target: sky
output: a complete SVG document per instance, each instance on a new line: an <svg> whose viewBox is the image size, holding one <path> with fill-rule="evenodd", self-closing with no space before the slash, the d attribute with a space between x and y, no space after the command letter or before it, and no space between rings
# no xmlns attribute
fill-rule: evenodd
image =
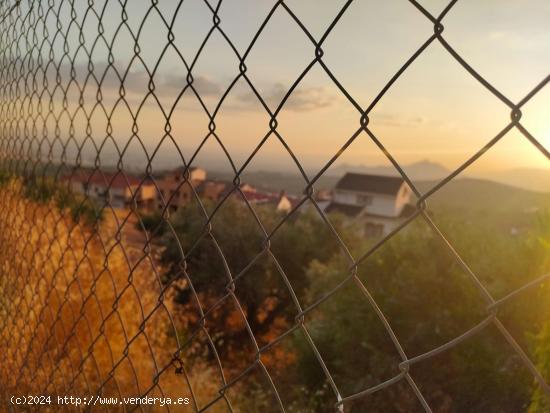
<svg viewBox="0 0 550 413"><path fill-rule="evenodd" d="M125 10L128 26L119 27L123 8L117 1L95 1L95 10L102 18L105 39L111 46L114 64L108 68L109 50L102 41L96 43L98 20L92 13L84 14L87 1L76 4L77 21L82 25L83 45L91 54L91 59L80 47L77 26L68 24L70 10L63 2L59 18L81 85L89 71L89 60L94 64L93 74L102 79L103 104L112 117L112 136L121 147L130 140L125 163L143 165L143 147L150 155L157 149L156 168L178 160L175 144L165 138L166 113L170 113L171 135L187 160L193 155L208 132L209 119L191 89L180 97L191 64L195 87L211 114L240 70L235 52L220 33L215 30L196 59L197 51L212 25L212 12L204 0L173 1L160 0L158 7L165 19L173 22L174 47L167 47L168 31L155 9L143 20L151 1L128 0ZM451 169L458 167L502 130L510 120L510 109L471 76L437 41L433 42L376 104L370 115L369 129L402 165L429 159ZM550 73L550 3L546 0L459 0L444 19L444 38L467 62L512 102L518 102ZM362 109L367 107L399 68L433 34L433 24L407 0L357 0L352 2L323 44L323 62ZM360 126L360 115L319 64L315 64L290 96L277 117L278 130L288 147L308 170L318 171L344 144ZM272 111L276 108L288 90L315 56L315 47L285 8L278 7L246 56L247 75ZM269 130L270 117L242 78L228 93L215 118L216 132L237 168L244 163ZM259 28L276 2L272 0L222 0L219 10L220 26L243 57ZM517 168L549 168L550 161L517 131L512 130L468 170L478 172ZM320 39L345 2L340 0L286 0L287 5L315 39ZM550 85L546 86L525 105L521 122L546 149L550 151ZM335 163L381 165L389 162L367 134L361 133ZM272 135L251 162L250 168L297 170L286 148ZM210 137L193 161L222 169L230 167L219 143ZM53 46L63 79L69 79L69 58L64 55L61 35ZM97 111L91 118L96 142L105 139L106 117ZM85 108L90 111L97 95L97 85L90 81L84 90ZM435 16L443 9L447 1L425 0L418 2ZM85 117L81 114L75 117L75 141L85 136ZM125 76L125 106L118 102L120 82L113 68ZM101 150L106 163L117 156L114 146L108 141ZM151 96L142 104L149 87L148 71L154 73L156 100ZM137 123L141 143L132 138L132 116L139 112ZM68 98L73 104L78 101L78 88L68 86ZM135 56L134 41L128 31L138 34L140 62ZM52 33L56 26L55 17L50 14L45 24ZM214 9L218 2L209 2Z"/></svg>

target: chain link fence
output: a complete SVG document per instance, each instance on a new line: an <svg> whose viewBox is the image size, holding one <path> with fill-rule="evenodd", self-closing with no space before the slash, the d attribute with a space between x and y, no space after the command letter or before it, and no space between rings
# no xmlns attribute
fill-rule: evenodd
<svg viewBox="0 0 550 413"><path fill-rule="evenodd" d="M0 148L1 208L0 345L3 357L0 373L2 404L15 411L8 398L13 394L76 395L83 398L82 410L259 411L264 407L239 407L239 397L253 398L251 379L262 383L262 396L273 411L301 411L287 402L273 367L274 352L297 334L303 340L326 383L328 411L347 411L353 402L397 386L415 396L417 408L432 412L430 398L414 378L415 368L494 326L546 394L550 389L541 372L499 318L500 307L543 284L550 276L545 274L496 299L444 235L427 209L428 200L514 129L518 131L548 159L549 151L521 123L523 107L550 82L548 75L522 99L514 103L477 72L445 39L444 23L457 1L451 1L437 17L414 0L408 2L433 25L433 33L401 66L367 107L362 107L324 60L323 46L354 0L346 1L321 36L314 36L286 2L275 1L243 52L226 32L219 11L223 1L203 1L212 21L194 55L181 52L176 33L184 0L172 4L168 13L160 1L147 2L140 22L131 22L126 11L136 5L126 0L3 1L0 7ZM426 50L438 45L510 111L510 121L484 146L434 187L422 193L369 125L369 115L394 84ZM486 313L480 321L446 343L419 354L408 354L358 268L395 237L418 220L425 222L441 244L479 292ZM315 185L360 135L366 134L384 154L416 196L415 212L389 233L358 255L318 200ZM395 375L351 393L340 387L316 342L307 318L348 287L360 293L377 318L398 355ZM315 68L322 70L356 111L357 129L327 163L310 177L278 128L278 117L305 77ZM273 109L248 74L247 58L276 12L286 14L311 42L311 58ZM344 255L344 277L307 303L273 244L279 233L301 221L305 210L317 216L317 223L327 230L325 241ZM286 212L267 225L242 177L267 141L280 142L304 178L303 193ZM268 116L265 133L240 167L232 157L216 124L225 102L237 83L246 84ZM254 275L254 265L267 258L293 309L290 321L266 320L272 334L258 338L259 321L252 318L251 299L239 294L239 284ZM204 101L205 89L194 69L213 35L222 38L236 58L237 74L212 106ZM195 184L196 159L208 142L220 147L232 168L232 181L213 202L205 200L204 189ZM234 222L230 239L216 233L218 215L238 196L243 220L252 220L260 234L261 248L245 257L236 270L227 254L228 243L241 244L241 222ZM201 142L185 157L172 130L176 107L185 94L193 96L208 119ZM165 105L157 72L161 61L168 52L178 56L182 69L172 104ZM169 144L180 165L174 186L166 191L156 168L159 150ZM186 405L99 405L99 397L186 397ZM152 103L162 111L163 136L156 136L154 148L147 148L142 130L145 106ZM157 57L152 63L142 50L144 25L152 18L158 26ZM220 261L220 272L197 281L198 265L190 265L206 241L211 247L201 259L208 273L208 261ZM183 192L194 209L194 223L180 223L175 206ZM144 89L138 92L131 90L134 65L139 62ZM139 168L127 161L130 148L137 146L143 154ZM131 123L121 127L117 119L121 107L130 114ZM124 33L127 39L125 56L118 56L117 40ZM192 230L197 239L182 241L180 234ZM227 331L240 330L240 341L231 341ZM72 412L73 404L50 406ZM265 318L269 318L270 300L264 300ZM171 251L173 260L164 259L166 249ZM219 322L224 307L230 308ZM283 362L287 367L300 360Z"/></svg>

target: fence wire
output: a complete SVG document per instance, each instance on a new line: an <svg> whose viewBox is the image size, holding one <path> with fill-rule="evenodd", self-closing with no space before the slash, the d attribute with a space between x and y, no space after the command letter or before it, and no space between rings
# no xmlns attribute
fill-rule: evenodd
<svg viewBox="0 0 550 413"><path fill-rule="evenodd" d="M3 184L0 215L4 224L0 238L3 272L0 277L0 342L3 350L2 387L3 402L16 392L39 394L86 394L90 401L102 395L166 396L186 393L195 412L222 406L223 411L237 411L228 394L253 371L264 379L279 411L289 411L265 361L265 354L297 332L305 339L331 388L334 411L346 411L347 403L403 382L410 387L424 411L432 411L425 395L413 378L414 366L447 351L494 325L547 394L550 387L529 357L499 318L499 308L522 292L537 287L550 278L550 273L542 276L496 300L445 237L427 211L427 201L513 130L517 130L548 159L549 152L521 123L523 107L550 82L549 75L518 102L513 102L481 75L445 39L444 21L458 0L451 1L437 17L414 0L408 2L433 25L433 32L393 75L367 107L361 105L324 60L324 44L355 0L347 0L320 37L316 37L285 1L275 1L247 47L241 53L224 28L219 12L223 0L203 2L211 15L211 24L194 56L186 57L178 47L175 28L183 0L176 2L170 14L163 11L158 0L148 3L139 26L128 20L129 1L24 0L0 4L0 171ZM378 103L420 55L439 43L456 62L510 110L510 120L491 140L434 187L422 193L369 125L369 116ZM391 324L358 273L358 266L414 221L424 220L478 289L487 309L484 320L446 343L416 356L407 355ZM411 188L418 201L411 217L357 258L317 201L315 184L361 134L367 134ZM353 394L346 394L338 387L308 327L307 316L339 291L352 285L362 294L376 314L400 357L397 375ZM316 67L323 70L342 95L356 109L357 129L331 158L311 179L278 127L278 117L305 77ZM308 206L312 206L348 260L347 277L305 307L270 244L274 237ZM311 43L311 57L274 110L248 73L247 58L276 12L284 12ZM287 214L269 228L263 223L240 180L266 142L276 140L282 145L304 178L304 193ZM271 259L296 309L295 322L265 344L258 341L235 287L259 259ZM264 133L241 167L236 165L216 124L226 99L238 82L244 82L260 103L269 120ZM223 245L217 241L215 217L233 195L238 195L262 232L263 246L237 274L228 266ZM219 34L237 59L237 73L212 109L205 101L194 70L212 36ZM233 307L239 316L251 345L252 356L239 373L228 378L218 341L208 326L208 319L225 304ZM131 245L125 240L136 225L144 227L138 193L149 184L159 194L162 224L172 234L180 257L177 274L166 278L166 269L155 251L157 227L143 233L144 240ZM232 167L233 183L212 209L191 184L191 171L208 141L220 147ZM225 284L216 300L206 303L186 267L198 244L208 238L225 267ZM209 121L202 140L190 156L184 156L172 131L175 107L185 93L194 96ZM193 245L181 245L169 212L175 193L187 186L203 217L201 236ZM90 189L98 180L109 190L132 188L131 204L122 212L109 201L99 207L91 205L89 194L81 197L56 192L57 207L48 201L50 186L68 187L79 179ZM206 384L194 383L186 366L185 353L199 338L212 357L219 381L212 384L215 396L205 400L198 395ZM171 194L162 193L153 165L160 148L170 142L179 156L183 179ZM167 53L175 53L184 67L175 102L164 106L156 82L159 65ZM139 126L146 102L155 102L162 113L164 132L153 150L147 149ZM189 287L197 313L191 329L183 336L174 318L173 295L183 284ZM141 50L144 25L153 15L159 26L158 57L151 65ZM140 144L146 160L137 183L122 162L131 144ZM137 103L128 97L129 79L136 61L144 68L147 87ZM115 136L117 109L125 106L133 118L125 140ZM115 40L123 30L132 40L124 66L115 54ZM108 146L115 147L115 164L107 173L103 153ZM110 101L104 94L107 84L112 81L117 95ZM99 49L106 50L107 64L99 64L96 56ZM149 411L142 405L116 407L126 411ZM113 407L86 405L83 409L113 411ZM122 371L131 377L131 386L118 379ZM114 19L109 14L113 2L121 14ZM161 409L178 412L182 407L165 405ZM171 343L168 349L159 345L162 340ZM67 405L54 408L72 410Z"/></svg>

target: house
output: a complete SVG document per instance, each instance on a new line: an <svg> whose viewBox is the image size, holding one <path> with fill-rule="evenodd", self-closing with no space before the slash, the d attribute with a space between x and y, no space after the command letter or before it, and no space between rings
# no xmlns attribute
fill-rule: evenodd
<svg viewBox="0 0 550 413"><path fill-rule="evenodd" d="M122 173L111 173L96 170L92 171L80 171L78 174L62 178L63 181L69 182L69 186L72 191L86 196L100 205L108 204L115 208L126 208L131 206L135 200L137 207L146 209L152 207L155 197L156 191L152 182L138 177Z"/></svg>
<svg viewBox="0 0 550 413"><path fill-rule="evenodd" d="M207 179L207 174L204 169L197 167L186 168L187 167L183 167L168 171L156 179L157 186L156 209L163 210L167 204L169 211L176 211L181 207L193 201L195 194L202 199L217 202L227 196L231 192L235 190L233 182L221 180L211 180ZM252 194L256 192L255 188L248 184L244 183L239 186L241 191Z"/></svg>
<svg viewBox="0 0 550 413"><path fill-rule="evenodd" d="M294 206L296 200L294 198L290 197L283 190L279 193L267 192L255 191L253 192L245 190L242 190L242 194L245 196L247 201L251 204L267 205L271 205L275 209L282 212L287 213L291 211Z"/></svg>
<svg viewBox="0 0 550 413"><path fill-rule="evenodd" d="M229 196L244 202L243 194L250 204L268 204L280 211L289 212L292 208L294 200L283 192L279 193L260 191L248 183L240 183L237 191L233 182L222 180L209 180L204 169L195 167L187 168L182 167L167 172L155 180L158 188L156 199L156 209L163 210L167 204L170 211L176 211L181 207L193 201L195 194L201 199L217 202Z"/></svg>
<svg viewBox="0 0 550 413"><path fill-rule="evenodd" d="M238 192L235 187L235 184L229 181L207 180L197 187L197 192L201 198L217 202L224 198L230 193L236 199L244 202L243 195L250 204L259 204L272 205L277 211L289 212L292 208L295 200L282 191L280 193L260 190L247 183L240 183Z"/></svg>
<svg viewBox="0 0 550 413"><path fill-rule="evenodd" d="M219 180L206 180L197 187L197 192L201 198L216 202L225 197L229 193L235 190L235 184L229 181ZM251 185L246 183L242 183L239 185L239 189L244 192L251 193L255 193L256 189Z"/></svg>
<svg viewBox="0 0 550 413"><path fill-rule="evenodd" d="M416 211L415 207L410 204L411 198L411 190L401 177L375 175L355 173L346 173L337 183L333 190L332 200L325 209L325 213L340 213L353 219L353 223L359 223L360 230L366 237L379 237L388 234Z"/></svg>
<svg viewBox="0 0 550 413"><path fill-rule="evenodd" d="M156 210L163 210L167 204L170 211L175 211L180 207L185 205L191 201L197 188L205 182L207 174L204 169L197 167L185 168L187 167L181 167L165 173L160 177L156 181L158 189L156 199Z"/></svg>

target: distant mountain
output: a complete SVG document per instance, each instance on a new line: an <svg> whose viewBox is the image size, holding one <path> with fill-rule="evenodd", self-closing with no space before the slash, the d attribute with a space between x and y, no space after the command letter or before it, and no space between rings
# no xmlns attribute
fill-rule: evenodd
<svg viewBox="0 0 550 413"><path fill-rule="evenodd" d="M426 160L407 165L403 165L403 168L406 174L413 180L431 180L442 179L450 173L448 169L437 163ZM382 166L352 165L343 163L327 171L327 174L341 176L348 172L364 173L380 175L398 175L398 171L392 165Z"/></svg>
<svg viewBox="0 0 550 413"><path fill-rule="evenodd" d="M469 173L468 168L458 178L465 177L492 181L528 190L542 192L550 192L550 170L531 168L518 168L514 169L481 173ZM449 175L452 171L437 163L426 160L415 163L402 166L406 174L414 181L427 181L440 180ZM398 175L398 173L392 165L384 166L374 166L360 165L340 164L326 172L332 176L341 176L348 172L367 173L381 175Z"/></svg>
<svg viewBox="0 0 550 413"><path fill-rule="evenodd" d="M541 193L487 180L468 178L458 178L452 180L437 191L428 200L428 205L447 208L455 208L467 210L490 210L494 213L498 214L504 211L532 212L550 208L550 193ZM420 192L425 193L436 185L439 181L420 181L415 183Z"/></svg>

